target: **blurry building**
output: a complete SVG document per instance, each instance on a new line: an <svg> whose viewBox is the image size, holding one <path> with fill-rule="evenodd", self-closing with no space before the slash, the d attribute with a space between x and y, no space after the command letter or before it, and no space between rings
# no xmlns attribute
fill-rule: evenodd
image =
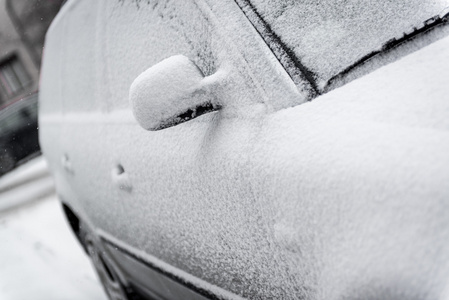
<svg viewBox="0 0 449 300"><path fill-rule="evenodd" d="M51 22L63 4L64 0L0 0L0 176L6 173L40 153L38 138L38 125L37 118L39 74L45 34Z"/></svg>
<svg viewBox="0 0 449 300"><path fill-rule="evenodd" d="M39 74L45 34L52 20L59 10L64 1L62 0L0 0L0 110L12 103L33 93L38 89Z"/></svg>

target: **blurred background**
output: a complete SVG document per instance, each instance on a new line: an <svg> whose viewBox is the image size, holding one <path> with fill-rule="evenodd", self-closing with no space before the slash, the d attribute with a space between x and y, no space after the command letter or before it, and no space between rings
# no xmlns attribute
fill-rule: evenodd
<svg viewBox="0 0 449 300"><path fill-rule="evenodd" d="M10 171L17 166L33 157L39 155L40 151L38 140L37 111L37 105L40 68L44 47L45 34L53 19L64 3L64 0L0 0L0 151L0 176Z"/></svg>
<svg viewBox="0 0 449 300"><path fill-rule="evenodd" d="M78 299L107 299L89 261L76 240L65 219L54 189L54 183L45 160L41 155L38 139L38 117L39 77L46 32L52 21L64 4L65 0L0 0L0 296L1 300L41 299L45 300Z"/></svg>

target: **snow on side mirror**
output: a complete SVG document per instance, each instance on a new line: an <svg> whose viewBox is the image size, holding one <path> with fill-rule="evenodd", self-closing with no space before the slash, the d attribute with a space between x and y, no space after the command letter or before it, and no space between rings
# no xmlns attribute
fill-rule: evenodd
<svg viewBox="0 0 449 300"><path fill-rule="evenodd" d="M177 55L168 58L151 67L138 76L131 85L129 95L130 102L132 107L133 113L140 126L147 130L158 130L170 127L192 119L206 113L217 110L221 107L217 102L217 94L218 87L222 81L219 72L207 77L205 77L199 68L188 58L182 55Z"/></svg>

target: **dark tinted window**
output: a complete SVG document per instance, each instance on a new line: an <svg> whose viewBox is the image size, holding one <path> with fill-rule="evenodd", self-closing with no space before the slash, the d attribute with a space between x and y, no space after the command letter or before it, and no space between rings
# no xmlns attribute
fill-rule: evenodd
<svg viewBox="0 0 449 300"><path fill-rule="evenodd" d="M31 79L20 60L15 56L14 56L0 63L0 88L2 89L2 93L10 97L16 95L22 91L26 87L31 83Z"/></svg>

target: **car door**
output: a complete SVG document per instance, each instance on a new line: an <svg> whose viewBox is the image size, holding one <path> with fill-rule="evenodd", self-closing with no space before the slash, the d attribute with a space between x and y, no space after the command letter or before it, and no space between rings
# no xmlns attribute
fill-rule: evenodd
<svg viewBox="0 0 449 300"><path fill-rule="evenodd" d="M249 154L258 131L259 117L269 111L303 102L308 98L307 90L300 93L235 3L229 2L225 7L203 1L180 3L103 2L92 6L88 1L71 2L65 9L71 12L58 20L62 29L64 70L75 70L65 74L64 102L61 159L66 170L66 182L60 183L62 198L90 221L104 239L126 246L130 253L144 253L146 260L162 269L161 262L175 268L177 277L188 274L234 293L256 293L260 287L279 283L270 283L271 269L280 264L267 249L266 228L251 192L248 164ZM150 132L141 128L134 119L130 107L128 96L130 85L139 74L165 58L180 54L189 57L206 77L219 71L227 73L226 92L221 95L226 109L200 117L190 122L158 132ZM81 28L85 26L89 33L85 35L67 34ZM260 255L254 256L253 247L265 250ZM255 227L254 220L262 222ZM232 31L241 31L233 36ZM279 101L274 101L277 93Z"/></svg>
<svg viewBox="0 0 449 300"><path fill-rule="evenodd" d="M130 114L128 93L132 82L139 74L167 57L181 54L191 59L206 76L221 72L228 72L225 91L220 95L224 108L175 127L156 132L142 130L129 115L130 124L120 123L103 129L113 141L119 141L111 149L111 173L118 163L122 166L131 185L127 192L108 185L111 194L106 200L115 216L105 216L104 210L94 209L104 216L94 216L104 238L116 246L126 244L129 254L138 249L144 253L144 260L165 270L161 262L177 269L175 275L186 281L185 273L240 296L263 295L265 289L277 291L284 283L273 279L272 270L276 269L284 275L287 267L271 248L269 229L265 221L270 213L261 210L252 190L250 159L260 129L260 117L270 111L303 102L308 98L307 91L299 92L235 3L228 2L225 10L222 4L199 1L190 3L159 3L154 9L150 6L137 7L127 2L117 11L118 17L113 24L107 24L106 55L110 72L118 75L112 76L106 86L111 87L112 113L123 108ZM283 90L286 97L277 103L272 94ZM122 34L120 24L128 24L129 34ZM199 284L199 288L208 291L209 287ZM152 28L152 21L163 28ZM243 34L230 34L238 30ZM135 37L129 38L131 31ZM139 64L134 62L139 56ZM107 205L99 201L97 205ZM260 249L260 254L253 250Z"/></svg>

